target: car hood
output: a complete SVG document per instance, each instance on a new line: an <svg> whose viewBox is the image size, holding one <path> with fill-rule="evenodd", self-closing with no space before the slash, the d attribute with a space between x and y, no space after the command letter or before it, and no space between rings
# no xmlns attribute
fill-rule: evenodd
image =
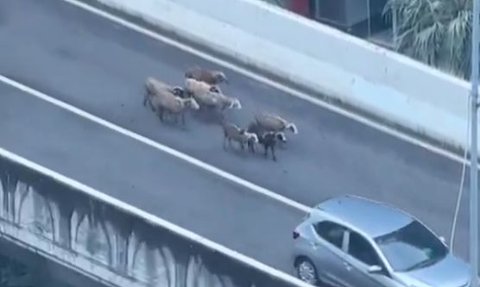
<svg viewBox="0 0 480 287"><path fill-rule="evenodd" d="M466 263L450 254L442 260L433 265L420 269L407 272L397 273L397 276L408 286L416 286L421 287L425 286L440 287L465 287L469 283L470 273L470 268Z"/></svg>

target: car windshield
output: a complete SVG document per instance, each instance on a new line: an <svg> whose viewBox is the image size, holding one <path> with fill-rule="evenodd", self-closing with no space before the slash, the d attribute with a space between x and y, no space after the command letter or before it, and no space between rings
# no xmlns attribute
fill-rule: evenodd
<svg viewBox="0 0 480 287"><path fill-rule="evenodd" d="M439 239L421 224L417 221L414 221L404 227L394 232L375 238L376 243L394 270L398 272L405 272L429 266L444 258L448 252L447 248L442 243Z"/></svg>

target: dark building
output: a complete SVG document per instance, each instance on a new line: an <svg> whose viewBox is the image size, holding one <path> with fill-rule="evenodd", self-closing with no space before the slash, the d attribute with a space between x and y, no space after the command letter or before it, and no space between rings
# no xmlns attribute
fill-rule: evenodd
<svg viewBox="0 0 480 287"><path fill-rule="evenodd" d="M283 1L274 1L288 9L304 16L360 37L367 37L371 35L391 28L391 24L386 21L383 15L383 10L388 0L285 0Z"/></svg>

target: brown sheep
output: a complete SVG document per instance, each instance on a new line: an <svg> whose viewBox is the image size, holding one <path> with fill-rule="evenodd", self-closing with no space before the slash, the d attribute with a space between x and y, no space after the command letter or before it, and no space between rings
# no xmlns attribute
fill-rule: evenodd
<svg viewBox="0 0 480 287"><path fill-rule="evenodd" d="M224 138L223 143L223 147L225 150L226 146L226 142L228 141L230 147L231 145L232 140L238 142L242 150L246 149L245 148L245 144L247 144L250 142L254 143L258 143L258 138L256 134L247 132L246 130L241 128L235 124L228 122L224 122L222 123Z"/></svg>
<svg viewBox="0 0 480 287"><path fill-rule="evenodd" d="M211 85L217 85L224 82L228 84L228 80L226 76L223 72L215 70L210 70L197 66L193 66L195 67L190 67L184 74L185 78L189 78L204 82Z"/></svg>
<svg viewBox="0 0 480 287"><path fill-rule="evenodd" d="M185 113L187 109L198 110L199 106L197 102L194 98L183 98L177 97L171 101L167 101L163 103L165 105L160 105L157 109L160 118L162 119L165 111L170 114L175 116L175 122L178 122L178 116L181 115L182 124L185 125Z"/></svg>
<svg viewBox="0 0 480 287"><path fill-rule="evenodd" d="M161 121L164 120L163 116L165 111L175 116L175 120L177 123L178 117L176 116L181 115L182 119L182 123L185 124L185 113L188 107L193 110L198 110L199 106L194 98L182 98L179 96L174 94L174 90L166 88L166 86L158 85L152 85L156 88L147 91L144 101L145 106L147 101L148 101L152 110L156 112ZM149 78L150 81L147 81L147 86L152 87L151 83L155 84L156 83Z"/></svg>
<svg viewBox="0 0 480 287"><path fill-rule="evenodd" d="M145 107L148 101L153 112L154 109L150 100L152 96L156 95L159 93L163 93L167 91L177 96L183 96L184 92L183 88L182 88L178 86L171 86L163 82L152 77L148 77L145 83L145 92L144 97L143 104Z"/></svg>
<svg viewBox="0 0 480 287"><path fill-rule="evenodd" d="M283 131L287 129L294 133L294 134L298 134L298 130L295 124L291 122L289 122L278 115L270 113L264 112L263 113L259 113L255 115L255 119L258 124L267 130L276 132L279 131Z"/></svg>

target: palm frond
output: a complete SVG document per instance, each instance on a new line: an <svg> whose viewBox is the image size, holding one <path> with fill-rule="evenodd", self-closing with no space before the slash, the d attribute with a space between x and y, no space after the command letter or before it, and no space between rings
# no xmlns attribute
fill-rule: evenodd
<svg viewBox="0 0 480 287"><path fill-rule="evenodd" d="M396 11L397 15L397 22L399 51L410 56L433 66L445 69L455 74L463 77L468 74L470 57L472 13L472 0L388 0L383 12L384 15L391 15L392 11Z"/></svg>
<svg viewBox="0 0 480 287"><path fill-rule="evenodd" d="M416 34L412 43L416 48L413 55L416 58L431 65L436 65L438 62L438 54L442 39L445 33L445 28L441 23L437 22L432 25L424 29Z"/></svg>

